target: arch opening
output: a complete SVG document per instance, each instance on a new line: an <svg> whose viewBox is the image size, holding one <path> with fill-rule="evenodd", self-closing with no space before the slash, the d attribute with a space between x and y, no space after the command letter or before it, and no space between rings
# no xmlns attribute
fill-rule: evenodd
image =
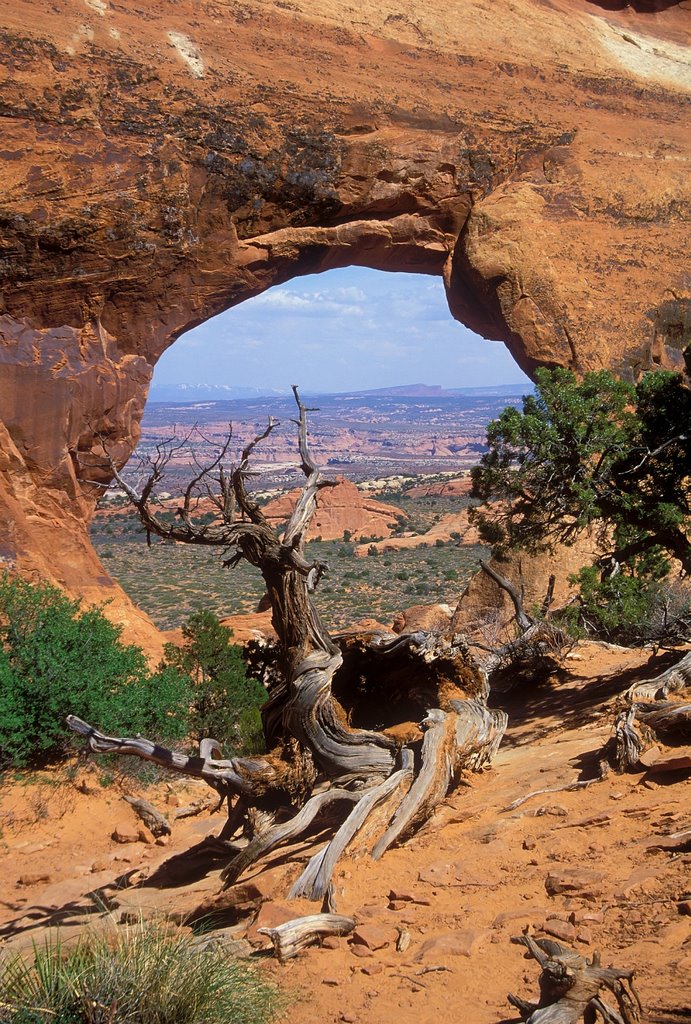
<svg viewBox="0 0 691 1024"><path fill-rule="evenodd" d="M201 458L211 457L232 420L237 452L275 414L283 424L257 452L258 477L253 481L263 503L271 504L276 525L288 516L289 503L279 495L299 484L291 384L297 382L309 404L319 407L310 422L314 452L331 477L344 479L315 519L310 556L324 558L332 568L317 597L329 627L342 629L358 620L374 619L388 626L404 607L436 603L453 608L482 551L467 523L468 469L477 460L487 421L531 386L506 348L474 335L450 316L440 278L350 268L297 278L230 309L182 336L162 357L156 369L145 413L140 451L148 453L168 435L200 426L196 442ZM192 611L205 606L222 616L249 615L259 608L264 586L258 574L243 564L230 579L216 550L158 543L149 551L134 515L123 509L117 486L110 490L92 526L92 541L107 570L160 628L181 626ZM190 459L181 459L163 485L163 501L173 507L190 469ZM136 457L125 472L136 479Z"/></svg>

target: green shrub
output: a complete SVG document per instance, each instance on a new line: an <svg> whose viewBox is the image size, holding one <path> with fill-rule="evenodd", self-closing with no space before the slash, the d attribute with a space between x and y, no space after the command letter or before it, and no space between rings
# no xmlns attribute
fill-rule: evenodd
<svg viewBox="0 0 691 1024"><path fill-rule="evenodd" d="M221 947L202 950L194 946L195 938L142 924L112 933L88 935L66 948L57 943L34 947L32 961L19 954L7 956L0 963L0 1021L4 1024L202 1024L267 1024L280 1005L274 988L257 970L230 957Z"/></svg>
<svg viewBox="0 0 691 1024"><path fill-rule="evenodd" d="M683 640L688 638L691 621L691 594L687 587L672 580L651 578L647 573L636 574L635 567L628 567L614 575L601 579L598 567L586 566L569 579L580 587L580 601L566 609L566 624L575 634L595 635L624 644L637 644L666 639ZM662 559L658 564L662 573L666 564Z"/></svg>
<svg viewBox="0 0 691 1024"><path fill-rule="evenodd" d="M95 724L104 731L120 734L144 733L162 741L184 737L188 727L186 711L190 693L189 681L169 667L152 674L141 649L120 642L120 628L109 621L97 606L83 609L80 602L72 600L47 583L32 584L7 573L0 576L0 759L17 767L32 762L43 762L64 755L70 735L64 723L70 713Z"/></svg>
<svg viewBox="0 0 691 1024"><path fill-rule="evenodd" d="M182 649L169 643L165 648L165 660L160 668L177 671L190 677L194 682L190 726L197 739L212 737L232 748L237 752L256 753L263 749L260 708L267 698L266 690L262 684L248 675L241 647L231 643L232 630L223 626L214 614L206 610L194 612L182 630L184 642Z"/></svg>

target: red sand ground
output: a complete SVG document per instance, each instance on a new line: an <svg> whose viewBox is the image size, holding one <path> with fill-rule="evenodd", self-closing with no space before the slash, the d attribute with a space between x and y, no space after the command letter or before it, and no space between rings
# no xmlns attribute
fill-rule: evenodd
<svg viewBox="0 0 691 1024"><path fill-rule="evenodd" d="M432 821L405 846L389 851L381 862L345 860L336 871L336 909L379 928L370 944L387 943L357 956L347 938L333 942L334 948L314 948L282 967L269 958L264 966L295 998L285 1016L294 1023L335 1022L418 1024L451 1015L464 1024L486 1024L515 1018L505 998L510 990L528 998L536 994L537 969L509 939L527 927L561 933L582 953L602 952L603 962L636 968L638 987L649 1021L665 1024L688 1019L691 1007L691 853L656 846L689 824L691 785L689 773L651 779L641 774L611 777L586 789L537 794L512 811L507 805L538 789L558 789L579 778L579 765L607 739L615 697L635 680L666 668L664 659L588 645L567 659L565 678L515 692L502 699L511 717L509 733L491 769L470 778L439 808ZM55 786L53 775L10 783L0 791L1 852L0 859L0 933L4 947L25 946L59 923L68 938L97 923L190 910L219 888L219 862L209 868L202 851L170 860L221 827L222 817L205 814L173 824L173 836L167 848L136 842L120 846L109 838L116 824L135 832L139 824L119 788L98 783L105 769L79 772L83 793L68 782ZM248 874L269 898L255 927L320 909L304 902L288 903L281 897L319 841L311 840L273 854ZM154 786L146 796L172 818L175 808L209 792L197 782L175 781ZM582 894L549 896L545 877L566 868L586 869L603 875ZM133 884L167 861L156 885L115 889L114 879L129 875ZM402 931L409 933L409 948L397 953L394 942ZM226 937L241 938L250 922L222 933Z"/></svg>

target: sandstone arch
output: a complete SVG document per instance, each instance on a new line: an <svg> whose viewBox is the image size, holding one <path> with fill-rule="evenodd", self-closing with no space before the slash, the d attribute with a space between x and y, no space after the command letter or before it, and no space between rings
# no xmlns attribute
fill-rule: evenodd
<svg viewBox="0 0 691 1024"><path fill-rule="evenodd" d="M654 364L682 368L689 343L689 284L685 277L688 138L683 117L690 87L685 5L524 0L444 0L434 5L385 2L348 16L336 0L324 0L317 16L308 2L210 0L202 7L160 0L139 12L106 3L56 3L37 18L34 6L22 0L4 14L0 97L3 126L0 216L0 341L3 367L0 436L0 518L8 525L0 541L0 558L46 575L91 599L116 595L116 611L135 635L148 625L110 581L91 550L86 533L96 494L81 470L102 434L123 462L134 447L152 368L162 351L190 327L288 277L350 264L443 275L452 314L480 334L506 343L524 370L551 363L584 369L605 365L633 374Z"/></svg>

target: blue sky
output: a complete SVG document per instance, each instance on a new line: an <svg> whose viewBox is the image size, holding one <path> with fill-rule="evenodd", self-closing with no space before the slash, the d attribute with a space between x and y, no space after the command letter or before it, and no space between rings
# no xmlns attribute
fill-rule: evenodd
<svg viewBox="0 0 691 1024"><path fill-rule="evenodd" d="M528 382L503 344L482 340L450 317L441 278L409 274L394 274L353 267L294 279L230 309L183 336L163 355L155 370L154 385L209 384L285 389L296 380L306 391L335 392L422 383L452 388Z"/></svg>

